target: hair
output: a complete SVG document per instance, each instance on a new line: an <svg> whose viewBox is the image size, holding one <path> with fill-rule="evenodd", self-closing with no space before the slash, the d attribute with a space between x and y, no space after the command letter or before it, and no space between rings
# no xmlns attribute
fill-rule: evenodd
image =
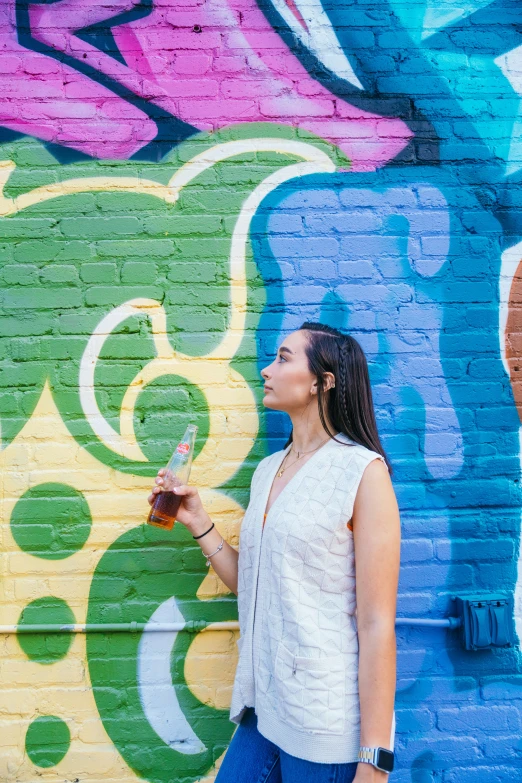
<svg viewBox="0 0 522 783"><path fill-rule="evenodd" d="M353 337L325 324L305 321L299 329L307 332L307 344L305 350L310 372L317 377L318 385L318 400L319 416L323 427L330 437L340 443L335 436L339 432L344 434L353 441L381 455L384 459L391 474L392 470L391 465L380 440L377 427L367 361L363 350L358 342ZM335 376L335 386L324 391L325 375L328 371ZM293 430L286 444L285 448L293 442ZM330 432L329 423L334 427L335 432Z"/></svg>

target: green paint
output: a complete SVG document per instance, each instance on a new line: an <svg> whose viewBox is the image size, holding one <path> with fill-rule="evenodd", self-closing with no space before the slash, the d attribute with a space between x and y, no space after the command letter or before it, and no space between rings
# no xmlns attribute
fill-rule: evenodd
<svg viewBox="0 0 522 783"><path fill-rule="evenodd" d="M196 386L181 377L173 375L163 375L147 385L139 397L135 410L134 423L136 435L146 457L155 465L164 466L168 461L176 445L183 436L188 419L198 427L198 432L195 451L195 458L199 454L208 436L209 426L208 406L203 392Z"/></svg>
<svg viewBox="0 0 522 783"><path fill-rule="evenodd" d="M178 633L171 655L171 674L177 697L188 722L207 748L207 752L191 755L181 753L165 744L149 724L143 710L138 691L138 650L142 633L132 634L93 634L86 637L90 677L99 714L112 741L129 766L150 783L171 783L175 780L195 781L209 770L215 761L227 748L235 726L230 722L228 710L217 710L197 700L187 686L184 674L184 664L187 651L193 640L192 634ZM88 623L111 622L147 622L159 605L173 596L187 621L205 619L209 622L237 620L237 603L234 595L199 602L195 595L207 571L199 547L183 525L176 525L170 533L144 525L124 534L109 548L100 561L93 578L89 600Z"/></svg>
<svg viewBox="0 0 522 783"><path fill-rule="evenodd" d="M47 715L38 717L29 725L26 736L25 746L27 754L32 762L38 767L47 768L54 766L61 761L69 749L70 743L70 732L66 723L60 717Z"/></svg>
<svg viewBox="0 0 522 783"><path fill-rule="evenodd" d="M291 153L247 153L216 164L184 187L175 205L150 194L98 191L58 196L0 220L0 331L4 338L0 342L0 411L4 444L11 442L34 409L46 378L50 379L54 400L71 433L93 456L113 468L138 475L154 476L159 466L156 456L166 450L162 436L155 442L146 428L136 426L138 442L152 462L142 464L117 455L94 435L80 404L78 381L80 361L91 334L102 319L116 307L132 299L146 297L161 302L167 314L167 331L173 348L190 356L202 356L217 346L225 335L230 315L229 258L233 228L244 201L267 175L302 160ZM7 198L29 191L27 173L32 188L63 180L99 177L133 177L166 185L183 163L221 143L248 138L276 138L313 144L339 164L346 165L332 146L309 134L276 124L255 123L222 129L214 134L199 134L172 151L159 163L131 161L103 162L90 160L61 167L36 141L23 139L1 146L2 157L18 163L5 188ZM103 417L118 432L121 401L131 380L155 355L149 318L135 315L119 326L107 340L95 376L95 396ZM255 368L255 343L247 334L233 362L246 378ZM248 312L259 316L263 283L249 259ZM199 440L203 444L208 433L199 429ZM207 418L204 405L196 412Z"/></svg>
<svg viewBox="0 0 522 783"><path fill-rule="evenodd" d="M65 657L73 641L73 636L67 633L59 634L52 633L45 635L32 635L18 634L17 639L22 649L30 660L43 664L51 664ZM34 600L25 607L21 614L18 622L19 626L48 623L57 624L75 624L74 614L66 602L59 598L52 596L48 596Z"/></svg>
<svg viewBox="0 0 522 783"><path fill-rule="evenodd" d="M56 560L66 558L82 549L89 536L92 520L88 504L81 492L66 484L52 483L44 483L30 489L18 500L11 514L11 530L16 543L25 552L44 559Z"/></svg>

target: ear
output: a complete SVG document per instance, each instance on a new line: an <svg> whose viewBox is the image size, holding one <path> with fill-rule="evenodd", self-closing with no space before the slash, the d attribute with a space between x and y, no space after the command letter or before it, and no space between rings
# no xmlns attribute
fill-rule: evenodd
<svg viewBox="0 0 522 783"><path fill-rule="evenodd" d="M332 388L334 388L336 384L335 381L335 377L333 373L329 372L326 372L324 378L324 383L323 388L325 392Z"/></svg>

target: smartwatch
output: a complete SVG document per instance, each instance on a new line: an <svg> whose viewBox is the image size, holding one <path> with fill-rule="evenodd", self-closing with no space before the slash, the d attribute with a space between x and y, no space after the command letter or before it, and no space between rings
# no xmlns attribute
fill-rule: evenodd
<svg viewBox="0 0 522 783"><path fill-rule="evenodd" d="M359 762L371 764L376 768L387 773L392 773L394 766L394 753L387 749L380 747L360 747L358 758Z"/></svg>

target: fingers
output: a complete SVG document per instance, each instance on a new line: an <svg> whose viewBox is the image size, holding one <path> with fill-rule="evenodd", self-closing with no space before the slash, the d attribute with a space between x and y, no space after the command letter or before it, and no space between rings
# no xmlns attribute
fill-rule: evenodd
<svg viewBox="0 0 522 783"><path fill-rule="evenodd" d="M197 488L193 486L185 485L181 485L173 489L175 494L187 497L194 497L197 493Z"/></svg>
<svg viewBox="0 0 522 783"><path fill-rule="evenodd" d="M173 488L173 492L178 495L186 497L195 497L198 495L198 491L195 486L181 485L180 486ZM152 505L158 493L162 491L164 482L159 473L155 480L155 485L152 489L150 494L147 499L149 504Z"/></svg>
<svg viewBox="0 0 522 783"><path fill-rule="evenodd" d="M161 486L156 486L154 487L153 487L150 494L147 499L149 504L152 505L157 495L161 490ZM158 481L158 479L155 480Z"/></svg>

